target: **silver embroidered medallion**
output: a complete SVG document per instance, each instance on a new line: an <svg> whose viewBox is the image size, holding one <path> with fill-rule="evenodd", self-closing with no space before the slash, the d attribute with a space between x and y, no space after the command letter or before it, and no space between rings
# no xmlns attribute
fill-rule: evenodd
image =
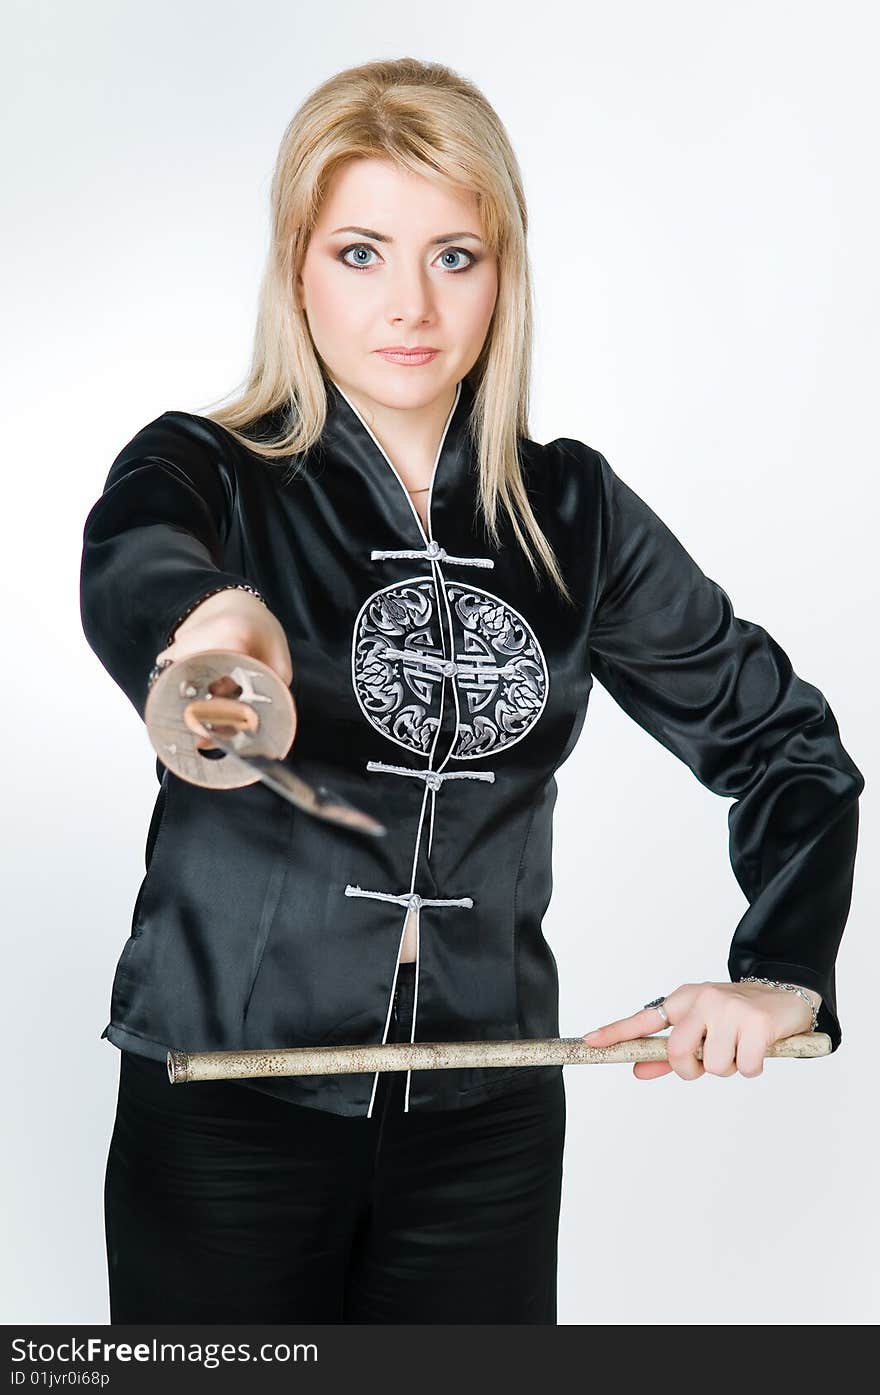
<svg viewBox="0 0 880 1395"><path fill-rule="evenodd" d="M475 759L510 746L522 738L540 717L547 700L549 684L547 665L534 632L519 613L492 593L468 584L445 580L444 589L454 639L451 658L443 652L445 624L441 624L433 580L429 577L413 577L382 589L366 599L355 621L352 646L352 681L359 704L368 721L392 742L422 754L430 753L440 717L440 697L444 677L455 681L460 707L460 719L450 759Z"/></svg>

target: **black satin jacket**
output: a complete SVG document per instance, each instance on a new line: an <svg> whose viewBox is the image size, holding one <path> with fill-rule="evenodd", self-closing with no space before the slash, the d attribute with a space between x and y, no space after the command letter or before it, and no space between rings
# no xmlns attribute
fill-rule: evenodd
<svg viewBox="0 0 880 1395"><path fill-rule="evenodd" d="M823 995L818 1025L839 1046L834 963L850 905L863 777L841 743L835 718L821 691L795 674L786 653L761 626L736 616L729 597L598 451L574 439L520 442L528 496L577 602L568 607L546 575L537 582L505 518L500 548L488 545L477 519L477 460L468 428L473 388L463 379L441 437L430 496L427 538L403 482L361 415L335 382L327 379L328 419L319 445L290 464L267 463L206 418L169 410L140 430L118 455L84 525L80 611L85 637L142 717L150 669L183 615L208 592L245 581L259 591L288 634L299 726L288 760L305 776L382 818L389 835L372 839L303 814L261 782L224 792L193 786L156 764L161 784L147 840L146 868L113 984L108 1038L115 1046L161 1060L169 1048L197 1051L385 1042L404 927L410 905L419 917L414 1040L547 1038L558 1035L558 966L541 928L551 893L551 841L557 770L579 739L595 675L629 715L686 764L706 787L729 799L730 863L749 904L733 933L727 971L794 981ZM430 1110L467 1105L563 1069L556 1066L409 1071L404 1109ZM342 1115L371 1114L378 1073L247 1082L279 1097Z"/></svg>

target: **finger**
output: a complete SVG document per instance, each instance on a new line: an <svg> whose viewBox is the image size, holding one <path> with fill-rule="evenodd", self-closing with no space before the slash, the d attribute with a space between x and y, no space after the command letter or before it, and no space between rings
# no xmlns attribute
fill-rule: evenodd
<svg viewBox="0 0 880 1395"><path fill-rule="evenodd" d="M585 1034L582 1039L590 1045L608 1045L650 1034L663 1029L668 1025L656 1008L646 1008L628 1017L614 1021Z"/></svg>
<svg viewBox="0 0 880 1395"><path fill-rule="evenodd" d="M277 625L269 629L264 627L257 630L250 638L248 649L251 656L266 664L278 676L285 686L291 686L293 675L289 647L283 632Z"/></svg>
<svg viewBox="0 0 880 1395"><path fill-rule="evenodd" d="M754 1077L762 1074L765 1054L768 1043L766 1035L756 1026L750 1025L740 1030L736 1051L736 1066L740 1074L746 1077Z"/></svg>
<svg viewBox="0 0 880 1395"><path fill-rule="evenodd" d="M635 1062L632 1073L639 1079L652 1079L667 1075L672 1073L672 1067L665 1061L649 1061L645 1062Z"/></svg>
<svg viewBox="0 0 880 1395"><path fill-rule="evenodd" d="M702 1063L694 1053L702 1041L706 1026L700 1015L690 1014L674 1026L667 1041L667 1058L672 1068L681 1079L686 1080L698 1079L705 1072Z"/></svg>
<svg viewBox="0 0 880 1395"><path fill-rule="evenodd" d="M738 1067L736 1062L738 1029L735 1019L723 1018L708 1028L702 1047L702 1066L707 1073L722 1077L726 1077L736 1073Z"/></svg>
<svg viewBox="0 0 880 1395"><path fill-rule="evenodd" d="M280 642L272 646L271 658L267 660L269 665L281 679L285 686L290 687L293 680L293 669L288 645L284 642Z"/></svg>

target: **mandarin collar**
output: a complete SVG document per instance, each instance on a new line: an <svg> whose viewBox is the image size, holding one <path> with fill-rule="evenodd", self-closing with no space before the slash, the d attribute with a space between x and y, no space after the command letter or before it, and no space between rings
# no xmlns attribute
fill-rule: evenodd
<svg viewBox="0 0 880 1395"><path fill-rule="evenodd" d="M440 507L454 498L466 475L472 471L474 455L471 448L470 421L475 392L465 377L457 383L455 398L441 432L428 497L428 529L426 533L402 477L359 410L336 381L323 374L327 397L327 417L321 443L330 456L367 475L378 486L392 516L403 534L413 538L413 545L419 547L434 539L434 527Z"/></svg>

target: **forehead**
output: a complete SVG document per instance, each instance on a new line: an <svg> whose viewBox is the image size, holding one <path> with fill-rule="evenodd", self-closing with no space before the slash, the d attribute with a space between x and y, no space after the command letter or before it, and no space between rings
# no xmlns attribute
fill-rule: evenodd
<svg viewBox="0 0 880 1395"><path fill-rule="evenodd" d="M317 225L323 232L349 223L367 226L394 236L406 234L407 230L429 236L454 228L472 228L476 233L481 231L476 197L473 193L396 166L393 162L376 157L353 159L335 171L329 183L322 203Z"/></svg>

